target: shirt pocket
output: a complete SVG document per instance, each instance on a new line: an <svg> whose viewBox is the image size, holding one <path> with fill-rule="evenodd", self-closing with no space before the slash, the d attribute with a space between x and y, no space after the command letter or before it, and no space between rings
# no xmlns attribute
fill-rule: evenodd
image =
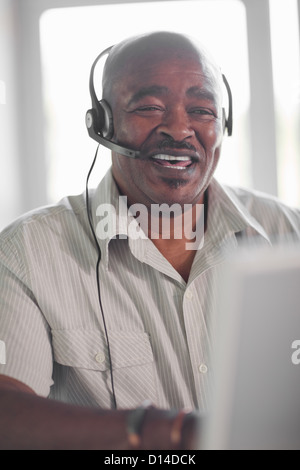
<svg viewBox="0 0 300 470"><path fill-rule="evenodd" d="M155 364L149 334L141 332L110 332L109 337L110 344L115 393L118 407L125 408L138 407L144 400L148 400L153 404L157 404L157 393L155 377Z"/></svg>
<svg viewBox="0 0 300 470"><path fill-rule="evenodd" d="M99 331L89 330L69 329L67 330L52 330L52 340L54 359L59 364L73 368L80 368L93 370L106 371L109 367L107 352L107 347L103 337Z"/></svg>
<svg viewBox="0 0 300 470"><path fill-rule="evenodd" d="M142 401L148 399L154 404L157 398L154 369L154 360L149 335L144 332L124 332L114 331L108 333L114 389L118 408L128 408L140 405ZM85 369L84 374L85 379L98 372L97 376L102 382L101 388L105 387L108 393L111 393L111 383L109 379L110 363L106 338L100 331L91 330L68 329L70 330L52 330L54 358L57 363L71 368L82 377L81 369Z"/></svg>

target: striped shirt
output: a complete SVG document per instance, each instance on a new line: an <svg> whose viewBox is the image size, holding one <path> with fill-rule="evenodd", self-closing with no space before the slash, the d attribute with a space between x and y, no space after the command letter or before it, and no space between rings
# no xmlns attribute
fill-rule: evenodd
<svg viewBox="0 0 300 470"><path fill-rule="evenodd" d="M67 197L56 205L37 210L18 220L2 232L0 239L0 341L5 347L5 360L0 361L0 373L13 377L25 383L39 394L74 404L111 408L112 402L110 364L112 368L117 408L137 407L145 398L161 408L196 408L205 412L209 401L211 368L210 361L212 344L210 321L213 310L218 269L228 254L237 248L239 239L257 239L269 244L279 237L291 234L300 240L300 210L289 208L272 197L244 190L223 187L214 179L209 188L209 207L203 248L197 250L187 284L148 238L126 236L126 222L118 206L119 195L110 170L98 187L89 194L94 231L99 230L97 210L100 204L108 204L107 222L111 217L109 207L114 207L119 218L117 224L113 224L108 236L98 238L102 256L99 271L101 299L109 341L111 358L110 362L102 315L99 305L96 274L97 248L88 222L85 195Z"/></svg>

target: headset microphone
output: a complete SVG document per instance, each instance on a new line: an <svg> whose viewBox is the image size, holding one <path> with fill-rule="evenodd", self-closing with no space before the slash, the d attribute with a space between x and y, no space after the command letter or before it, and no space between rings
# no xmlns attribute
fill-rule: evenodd
<svg viewBox="0 0 300 470"><path fill-rule="evenodd" d="M97 118L95 116L94 109L92 109L86 112L86 124L90 137L107 148L115 152L131 158L140 158L140 152L123 147L105 138L98 133L95 127L95 122Z"/></svg>

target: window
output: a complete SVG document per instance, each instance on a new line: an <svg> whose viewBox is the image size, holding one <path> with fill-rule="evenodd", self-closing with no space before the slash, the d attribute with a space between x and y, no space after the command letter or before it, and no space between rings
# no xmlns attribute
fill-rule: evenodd
<svg viewBox="0 0 300 470"><path fill-rule="evenodd" d="M240 0L212 0L186 1L145 2L56 9L46 11L42 16L40 22L44 103L46 119L46 151L49 176L48 181L49 202L56 201L67 194L83 192L85 179L97 145L88 136L84 121L86 111L90 106L88 83L90 68L95 57L107 47L129 36L155 30L168 30L186 33L198 39L207 45L226 75L232 89L234 102L234 126L233 137L224 139L222 159L217 170L218 179L226 183L251 187L251 180L248 120L249 108L249 84L246 17L244 5ZM96 167L93 173L92 184L97 184L110 164L109 152L101 146ZM101 98L101 91L97 90L98 94Z"/></svg>
<svg viewBox="0 0 300 470"><path fill-rule="evenodd" d="M270 0L270 7L271 30L272 48L273 76L275 99L275 109L277 145L278 189L280 198L292 206L300 206L300 142L299 135L300 113L300 69L299 30L297 4L297 0Z"/></svg>

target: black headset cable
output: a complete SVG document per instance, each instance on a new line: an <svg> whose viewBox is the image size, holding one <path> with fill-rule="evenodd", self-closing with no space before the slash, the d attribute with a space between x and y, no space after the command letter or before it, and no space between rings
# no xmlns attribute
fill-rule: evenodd
<svg viewBox="0 0 300 470"><path fill-rule="evenodd" d="M91 216L89 200L89 190L88 188L90 176L92 172L97 158L99 147L101 145L98 145L96 151L93 161L88 173L86 181L86 202L87 214L90 228L94 238L98 253L98 257L96 267L96 275L98 295L99 304L102 318L107 345L108 357L109 361L111 384L112 389L113 407L115 409L117 409L116 397L115 393L114 382L112 367L111 353L109 340L102 302L101 298L100 285L99 270L101 259L101 251L93 225Z"/></svg>

